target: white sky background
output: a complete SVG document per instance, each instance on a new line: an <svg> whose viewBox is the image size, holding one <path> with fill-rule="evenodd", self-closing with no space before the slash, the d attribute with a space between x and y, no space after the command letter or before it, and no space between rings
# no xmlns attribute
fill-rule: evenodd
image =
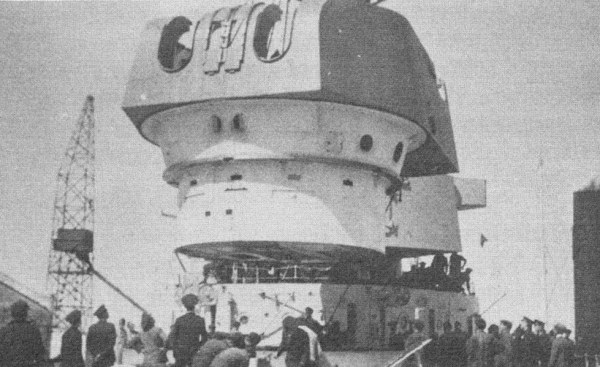
<svg viewBox="0 0 600 367"><path fill-rule="evenodd" d="M434 62L439 75L446 80L462 177L483 178L488 181L488 208L461 213L463 249L474 271L473 280L482 311L506 291L508 295L484 316L492 323L504 317L516 321L523 315L544 319L542 253L545 242L549 252L548 291L552 294L548 322L562 321L573 327L573 298L571 250L572 194L600 173L600 4L595 1L512 1L482 0L444 1L388 0L385 4L408 18ZM160 151L142 138L119 107L140 34L147 20L202 7L201 2L92 2L0 3L0 136L0 236L0 270L32 288L44 293L57 171L86 94L96 97L96 267L131 296L165 321L171 308L175 266L169 244L173 236L171 220L160 215L161 210L174 211L177 193L162 181L163 162ZM139 316L132 308L96 280L95 304L106 303L114 318ZM490 240L483 249L479 247L480 232ZM234 5L241 1L219 1L219 5Z"/></svg>

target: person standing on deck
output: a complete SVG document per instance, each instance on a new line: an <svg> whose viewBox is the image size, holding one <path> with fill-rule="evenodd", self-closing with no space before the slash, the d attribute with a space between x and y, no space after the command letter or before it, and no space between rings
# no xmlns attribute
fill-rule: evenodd
<svg viewBox="0 0 600 367"><path fill-rule="evenodd" d="M420 320L416 320L413 325L415 332L408 336L406 343L406 351L409 351L413 349L418 347L420 344L429 339L429 338L424 331L425 324ZM414 366L423 367L423 351L419 350L412 356L408 358L409 365Z"/></svg>
<svg viewBox="0 0 600 367"><path fill-rule="evenodd" d="M300 323L305 325L309 327L312 331L320 337L321 337L322 332L323 328L312 316L314 311L311 307L306 307L304 316L300 321Z"/></svg>
<svg viewBox="0 0 600 367"><path fill-rule="evenodd" d="M446 365L458 367L462 365L463 353L461 343L457 334L452 331L452 324L447 320L443 325L443 333L438 340L438 349L439 365L442 366Z"/></svg>
<svg viewBox="0 0 600 367"><path fill-rule="evenodd" d="M512 322L505 320L500 320L500 331L499 338L500 342L503 346L503 351L496 355L495 360L495 367L512 367L512 337L510 333L512 326Z"/></svg>
<svg viewBox="0 0 600 367"><path fill-rule="evenodd" d="M550 356L552 342L551 342L550 337L546 332L544 328L545 324L539 320L534 320L533 325L533 332L535 336L535 347L536 349L535 353L536 361L541 367L547 367Z"/></svg>
<svg viewBox="0 0 600 367"><path fill-rule="evenodd" d="M188 294L182 297L182 302L187 311L185 315L178 317L173 327L169 339L171 340L173 351L173 355L176 361L175 366L180 367L189 366L195 353L208 339L208 334L206 330L205 323L203 318L195 314L195 307L199 301L198 297L192 294Z"/></svg>
<svg viewBox="0 0 600 367"><path fill-rule="evenodd" d="M153 317L147 313L143 313L141 320L141 324L142 332L131 339L130 343L133 345L137 345L139 340L143 347L141 351L143 354L143 360L142 367L162 367L166 366L167 359L166 352L166 342L167 336L161 328L155 326L155 321Z"/></svg>
<svg viewBox="0 0 600 367"><path fill-rule="evenodd" d="M123 355L124 349L127 344L128 340L128 336L126 326L126 321L123 317L119 321L119 326L118 335L116 343L116 364L123 364Z"/></svg>
<svg viewBox="0 0 600 367"><path fill-rule="evenodd" d="M552 345L551 354L548 366L551 367L571 367L573 363L574 357L574 346L573 342L566 338L567 330L565 326L561 324L557 324L554 329L556 333L556 337Z"/></svg>
<svg viewBox="0 0 600 367"><path fill-rule="evenodd" d="M10 310L12 320L5 326L0 329L0 366L33 366L38 364L43 361L46 352L42 342L41 333L34 323L27 320L29 306L24 300L18 300L11 305Z"/></svg>
<svg viewBox="0 0 600 367"><path fill-rule="evenodd" d="M514 362L516 367L529 367L536 366L534 353L535 347L535 337L532 331L532 320L524 316L519 326L513 334L513 340Z"/></svg>
<svg viewBox="0 0 600 367"><path fill-rule="evenodd" d="M86 340L86 348L92 357L92 367L108 367L113 365L116 360L114 349L116 338L116 329L114 324L107 322L109 314L105 306L101 305L94 314L99 320L98 322L90 326Z"/></svg>
<svg viewBox="0 0 600 367"><path fill-rule="evenodd" d="M61 367L84 367L85 363L82 354L82 334L79 328L81 324L81 311L77 310L74 310L66 316L66 321L72 325L68 328L62 336L61 345L61 352L59 358Z"/></svg>
<svg viewBox="0 0 600 367"><path fill-rule="evenodd" d="M467 351L469 367L494 367L494 357L502 351L502 346L499 341L492 334L485 333L486 321L479 317L475 321L476 329L473 335L467 342Z"/></svg>

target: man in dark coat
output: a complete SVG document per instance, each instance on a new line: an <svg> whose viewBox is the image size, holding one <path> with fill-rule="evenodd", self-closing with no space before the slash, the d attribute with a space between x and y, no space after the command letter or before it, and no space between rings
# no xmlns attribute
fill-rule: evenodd
<svg viewBox="0 0 600 367"><path fill-rule="evenodd" d="M101 305L94 314L99 320L98 322L89 327L86 343L86 348L92 357L92 367L108 367L113 365L116 360L114 349L117 334L114 324L107 322L109 315L105 306Z"/></svg>
<svg viewBox="0 0 600 367"><path fill-rule="evenodd" d="M443 333L438 340L438 351L439 365L455 366L457 367L463 365L464 357L464 350L463 352L464 345L461 345L461 341L456 333L452 332L452 324L447 320L443 325Z"/></svg>
<svg viewBox="0 0 600 367"><path fill-rule="evenodd" d="M188 312L184 315L178 318L172 328L171 334L169 338L172 344L173 352L177 367L184 367L190 365L193 357L198 350L208 339L208 334L206 330L205 323L203 318L195 314L195 307L199 300L198 297L192 294L187 294L182 299L182 303Z"/></svg>
<svg viewBox="0 0 600 367"><path fill-rule="evenodd" d="M528 367L537 366L535 356L535 337L532 331L532 320L524 316L518 327L513 334L513 348L514 358L513 360L516 367Z"/></svg>
<svg viewBox="0 0 600 367"><path fill-rule="evenodd" d="M557 324L555 327L556 337L552 344L551 353L548 366L551 367L571 367L573 363L574 357L574 343L566 338L567 330L563 325Z"/></svg>
<svg viewBox="0 0 600 367"><path fill-rule="evenodd" d="M304 324L302 319L296 319L288 315L282 322L283 329L282 332L282 340L277 352L276 358L279 358L284 352L286 353L285 362L285 367L299 367L304 365L308 361L308 357L310 353L309 337L307 333L298 327Z"/></svg>
<svg viewBox="0 0 600 367"><path fill-rule="evenodd" d="M4 327L0 329L0 366L5 367L31 367L39 365L44 359L46 351L43 345L40 331L33 323L27 320L29 305L20 299L11 305L11 315L13 319Z"/></svg>
<svg viewBox="0 0 600 367"><path fill-rule="evenodd" d="M81 322L81 313L78 309L69 313L66 317L66 321L70 323L71 327L65 331L66 332L62 335L61 352L59 359L61 363L60 367L84 367L84 361L82 355L82 334L79 329Z"/></svg>
<svg viewBox="0 0 600 367"><path fill-rule="evenodd" d="M304 318L300 319L300 323L305 325L307 326L312 330L321 338L322 334L323 328L321 324L315 320L312 316L314 311L311 307L306 307L305 311Z"/></svg>
<svg viewBox="0 0 600 367"><path fill-rule="evenodd" d="M453 278L457 278L460 276L461 272L465 265L466 265L467 261L463 256L459 255L455 252L453 252L450 257L449 266L449 276Z"/></svg>
<svg viewBox="0 0 600 367"><path fill-rule="evenodd" d="M535 336L535 348L536 362L542 367L547 367L550 356L552 342L549 336L544 329L545 323L539 320L534 320L533 327L533 332Z"/></svg>
<svg viewBox="0 0 600 367"><path fill-rule="evenodd" d="M503 347L499 340L494 337L493 335L485 333L486 321L479 317L475 321L476 330L471 338L467 342L467 352L469 364L470 367L493 367L495 356L503 351Z"/></svg>
<svg viewBox="0 0 600 367"><path fill-rule="evenodd" d="M512 323L507 320L501 320L500 323L500 337L499 335L500 342L503 346L503 351L495 357L495 367L508 367L512 366L513 355L512 344L512 337L510 333L512 327Z"/></svg>

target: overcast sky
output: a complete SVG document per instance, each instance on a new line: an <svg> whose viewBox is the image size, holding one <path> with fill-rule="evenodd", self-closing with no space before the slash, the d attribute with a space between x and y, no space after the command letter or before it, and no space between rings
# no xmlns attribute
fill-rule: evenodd
<svg viewBox="0 0 600 367"><path fill-rule="evenodd" d="M484 315L491 323L505 317L515 321L525 314L533 318L544 318L542 252L548 248L549 322L561 321L573 326L573 298L571 249L572 193L600 174L600 4L596 1L509 1L487 0L441 1L389 0L385 4L408 18L434 62L439 76L446 80L462 177L483 178L488 182L488 208L461 213L463 248L471 267L482 312L506 291L507 295ZM0 3L0 136L0 213L1 223L0 270L33 289L44 292L57 171L86 94L96 97L96 268L157 315L171 302L174 265L168 244L173 237L171 220L161 215L161 210L173 211L177 194L160 179L164 168L160 151L140 137L119 107L142 27L148 20L202 7L202 2L88 2ZM96 281L95 304L105 303L114 309L114 317L133 315L133 309ZM478 247L481 232L489 239L484 248ZM218 4L236 4L240 1L222 1ZM156 284L151 290L143 284Z"/></svg>

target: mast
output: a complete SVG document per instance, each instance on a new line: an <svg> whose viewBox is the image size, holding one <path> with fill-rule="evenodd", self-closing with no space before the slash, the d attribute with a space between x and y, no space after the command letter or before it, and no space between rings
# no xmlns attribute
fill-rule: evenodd
<svg viewBox="0 0 600 367"><path fill-rule="evenodd" d="M54 202L52 231L48 265L47 284L52 301L51 308L55 315L54 327L58 327L60 322L73 310L80 310L82 314L82 327L87 327L93 305L93 275L90 271L93 265L94 198L95 192L94 160L95 156L94 133L95 120L94 115L94 97L88 94L85 101L65 154L64 159L57 176L57 188Z"/></svg>

